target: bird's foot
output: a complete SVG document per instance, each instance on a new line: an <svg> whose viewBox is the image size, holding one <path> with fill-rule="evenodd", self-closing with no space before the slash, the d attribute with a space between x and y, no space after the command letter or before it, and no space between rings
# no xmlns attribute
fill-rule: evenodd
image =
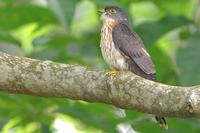
<svg viewBox="0 0 200 133"><path fill-rule="evenodd" d="M105 75L109 77L111 76L115 76L120 72L116 70L111 70L113 71L106 72L106 74Z"/></svg>

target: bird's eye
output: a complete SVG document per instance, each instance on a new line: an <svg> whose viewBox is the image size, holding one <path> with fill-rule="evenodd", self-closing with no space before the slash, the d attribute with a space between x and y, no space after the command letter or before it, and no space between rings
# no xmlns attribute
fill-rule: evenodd
<svg viewBox="0 0 200 133"><path fill-rule="evenodd" d="M111 9L110 12L111 13L113 14L117 12L116 11L115 9Z"/></svg>

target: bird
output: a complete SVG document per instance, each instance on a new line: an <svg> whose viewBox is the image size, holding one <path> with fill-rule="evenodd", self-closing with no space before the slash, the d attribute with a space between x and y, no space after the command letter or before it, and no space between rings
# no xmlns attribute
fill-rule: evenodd
<svg viewBox="0 0 200 133"><path fill-rule="evenodd" d="M115 6L108 6L101 10L97 10L101 13L101 21L103 22L100 35L101 39L100 40L100 45L101 51L103 58L108 65L112 68L112 71L107 72L105 76L112 76L116 75L119 71L129 71L137 75L149 80L156 81L156 70L154 64L143 43L143 42L137 33L132 30L128 19L128 15L122 8ZM155 119L163 128L167 129L168 127L167 123L164 117L162 116L155 116Z"/></svg>

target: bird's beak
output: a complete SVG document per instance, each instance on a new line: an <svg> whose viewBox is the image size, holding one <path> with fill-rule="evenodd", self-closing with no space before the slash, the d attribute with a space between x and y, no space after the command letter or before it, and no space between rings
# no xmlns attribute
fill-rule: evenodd
<svg viewBox="0 0 200 133"><path fill-rule="evenodd" d="M98 10L97 12L102 14L103 13L106 11L103 9Z"/></svg>

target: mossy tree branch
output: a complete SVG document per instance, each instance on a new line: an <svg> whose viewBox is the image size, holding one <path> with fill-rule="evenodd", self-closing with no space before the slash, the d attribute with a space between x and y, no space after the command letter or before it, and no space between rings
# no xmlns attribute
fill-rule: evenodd
<svg viewBox="0 0 200 133"><path fill-rule="evenodd" d="M0 91L3 92L23 94L46 97L66 98L70 99L111 104L121 108L135 110L147 113L165 116L186 117L200 117L200 86L186 87L181 87L171 86L147 80L128 72L121 72L117 75L112 77L105 77L105 71L97 70L90 68L73 65L55 63L50 61L42 61L21 57L16 57L0 52Z"/></svg>

